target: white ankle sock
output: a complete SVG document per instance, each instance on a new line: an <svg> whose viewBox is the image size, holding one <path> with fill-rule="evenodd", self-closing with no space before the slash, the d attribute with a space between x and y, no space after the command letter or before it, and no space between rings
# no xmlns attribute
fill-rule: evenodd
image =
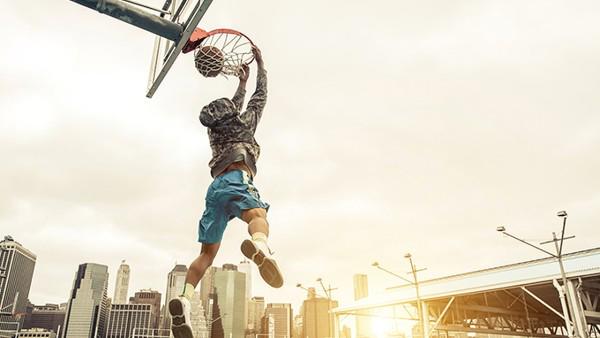
<svg viewBox="0 0 600 338"><path fill-rule="evenodd" d="M252 234L252 240L255 241L261 241L265 243L267 242L267 235L264 233L260 232L256 232Z"/></svg>
<svg viewBox="0 0 600 338"><path fill-rule="evenodd" d="M188 283L186 283L184 287L184 289L182 293L183 296L190 301L191 301L194 295L195 289L195 288L192 284Z"/></svg>

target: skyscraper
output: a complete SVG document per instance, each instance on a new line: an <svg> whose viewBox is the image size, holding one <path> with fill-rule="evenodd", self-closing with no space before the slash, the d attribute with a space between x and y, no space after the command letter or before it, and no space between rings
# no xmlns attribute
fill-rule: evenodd
<svg viewBox="0 0 600 338"><path fill-rule="evenodd" d="M246 309L245 317L247 321L245 328L250 329L251 319L248 312L250 308L249 302L252 295L252 272L251 268L250 261L245 259L239 263L238 267L238 271L239 271L245 274L245 279L246 289L245 300L247 304Z"/></svg>
<svg viewBox="0 0 600 338"><path fill-rule="evenodd" d="M151 304L152 308L151 324L150 329L158 329L160 325L161 298L161 294L157 291L151 290L142 290L135 293L133 297L130 298L130 304Z"/></svg>
<svg viewBox="0 0 600 338"><path fill-rule="evenodd" d="M19 315L26 313L28 304L28 297L32 280L36 259L36 255L28 250L10 236L5 236L4 240L0 241L0 311L5 314L0 316L0 329L3 334L14 336L22 325L24 321L25 317Z"/></svg>
<svg viewBox="0 0 600 338"><path fill-rule="evenodd" d="M169 272L165 296L165 304L167 304L171 299L175 298L181 294L183 290L185 284L185 280L187 272L187 266L180 264L176 264L173 269ZM168 312L168 306L163 306L163 328L170 328L171 322L171 318Z"/></svg>
<svg viewBox="0 0 600 338"><path fill-rule="evenodd" d="M268 337L283 338L291 338L293 334L293 316L291 304L277 303L267 304L265 310L263 324L263 334L267 334Z"/></svg>
<svg viewBox="0 0 600 338"><path fill-rule="evenodd" d="M265 307L265 302L264 297L252 297L248 302L248 329L256 333L262 332L261 325L261 320L264 315Z"/></svg>
<svg viewBox="0 0 600 338"><path fill-rule="evenodd" d="M207 324L207 320L204 308L201 301L200 292L196 291L191 301L191 322L192 330L194 338L209 338L209 332Z"/></svg>
<svg viewBox="0 0 600 338"><path fill-rule="evenodd" d="M218 267L210 266L206 271L200 282L200 292L202 304L205 309L209 309L210 296L214 291L214 274L222 269Z"/></svg>
<svg viewBox="0 0 600 338"><path fill-rule="evenodd" d="M114 304L127 304L128 292L129 281L130 275L130 269L129 265L125 264L125 260L123 260L117 272L115 287L114 296L112 302Z"/></svg>
<svg viewBox="0 0 600 338"><path fill-rule="evenodd" d="M108 272L108 266L92 263L85 263L80 265L74 279L73 287L69 298L63 329L63 338L105 338L109 307L107 296Z"/></svg>
<svg viewBox="0 0 600 338"><path fill-rule="evenodd" d="M247 300L251 299L252 295L252 271L250 261L244 259L244 261L240 262L238 266L238 271L239 271L245 274L246 278L246 292L245 296Z"/></svg>
<svg viewBox="0 0 600 338"><path fill-rule="evenodd" d="M17 314L25 313L28 303L28 298L37 256L17 242L10 236L5 236L4 240L0 241L0 309ZM10 316L0 316L0 322L14 322L19 321L16 317Z"/></svg>
<svg viewBox="0 0 600 338"><path fill-rule="evenodd" d="M146 332L151 328L152 310L152 304L112 304L110 308L110 314L107 329L106 338L131 338L134 333L139 333L136 331Z"/></svg>
<svg viewBox="0 0 600 338"><path fill-rule="evenodd" d="M357 300L368 297L368 279L367 275L363 274L356 274L353 276L354 292L354 299ZM357 338L368 338L371 334L371 319L367 316L359 316L355 319L356 327L356 332Z"/></svg>
<svg viewBox="0 0 600 338"><path fill-rule="evenodd" d="M333 336L333 325L329 311L338 306L338 302L334 300L330 300L326 298L318 297L314 288L309 288L308 297L303 303L301 312L302 314L302 338L321 338Z"/></svg>
<svg viewBox="0 0 600 338"><path fill-rule="evenodd" d="M218 305L218 295L215 293L211 293L209 296L209 305L207 317L210 321L209 329L210 337L213 338L225 338L223 327L222 316L220 309Z"/></svg>
<svg viewBox="0 0 600 338"><path fill-rule="evenodd" d="M246 313L246 278L245 274L238 271L236 266L232 264L224 264L221 272L217 271L214 276L214 288L218 296L218 306L220 310L223 326L224 336L232 338L244 338L244 334L247 321L245 317Z"/></svg>

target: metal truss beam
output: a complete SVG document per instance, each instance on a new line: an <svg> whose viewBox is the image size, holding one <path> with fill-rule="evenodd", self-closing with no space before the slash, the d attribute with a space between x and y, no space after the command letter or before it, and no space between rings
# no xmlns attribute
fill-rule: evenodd
<svg viewBox="0 0 600 338"><path fill-rule="evenodd" d="M470 332L486 334L504 335L515 336L535 337L552 338L567 338L567 336L562 335L548 334L536 333L521 331L498 330L490 329L474 328L466 327L458 325L439 325L438 330L446 331L459 332Z"/></svg>

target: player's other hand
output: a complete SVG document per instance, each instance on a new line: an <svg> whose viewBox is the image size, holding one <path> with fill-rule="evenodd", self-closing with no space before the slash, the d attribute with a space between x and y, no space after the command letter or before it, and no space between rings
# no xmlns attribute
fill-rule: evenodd
<svg viewBox="0 0 600 338"><path fill-rule="evenodd" d="M248 65L247 64L243 64L241 67L238 77L241 82L245 82L248 80L250 72L250 69Z"/></svg>
<svg viewBox="0 0 600 338"><path fill-rule="evenodd" d="M260 50L256 45L252 45L252 52L259 66L263 66L264 62L263 61L262 54Z"/></svg>

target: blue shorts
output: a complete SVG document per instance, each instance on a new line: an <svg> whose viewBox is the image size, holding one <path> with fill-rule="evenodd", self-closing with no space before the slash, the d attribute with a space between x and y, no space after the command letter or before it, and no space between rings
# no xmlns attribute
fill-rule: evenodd
<svg viewBox="0 0 600 338"><path fill-rule="evenodd" d="M269 209L269 205L261 201L259 193L253 184L247 173L241 170L232 170L216 177L208 189L205 200L206 208L199 222L199 242L208 244L221 242L226 227L228 222L235 217L240 218L243 210L258 208Z"/></svg>

